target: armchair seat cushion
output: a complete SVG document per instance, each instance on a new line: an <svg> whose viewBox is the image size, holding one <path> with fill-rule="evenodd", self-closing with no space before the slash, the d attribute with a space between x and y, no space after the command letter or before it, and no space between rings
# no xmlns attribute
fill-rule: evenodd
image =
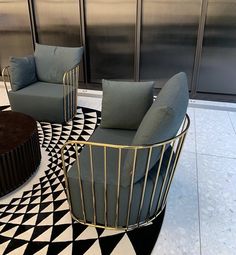
<svg viewBox="0 0 236 255"><path fill-rule="evenodd" d="M61 123L64 121L63 102L64 95L63 92L63 84L57 84L41 82L37 82L24 88L14 92L12 91L9 92L9 98L12 110L21 112L29 115L38 120L44 121L48 121L52 122Z"/></svg>

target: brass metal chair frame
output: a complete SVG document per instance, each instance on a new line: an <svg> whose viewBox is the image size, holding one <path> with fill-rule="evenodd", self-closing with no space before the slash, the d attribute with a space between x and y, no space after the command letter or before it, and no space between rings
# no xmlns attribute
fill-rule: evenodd
<svg viewBox="0 0 236 255"><path fill-rule="evenodd" d="M77 107L77 97L78 93L77 93L79 85L79 65L77 65L77 66L65 72L63 76L63 85L62 83L63 89L63 94L64 94L63 98L64 118L65 122L69 121L75 116ZM7 84L8 80L9 82L12 90L12 85L10 71L10 66L6 66L8 67L3 68L2 73L3 80L7 94L8 96L9 90Z"/></svg>
<svg viewBox="0 0 236 255"><path fill-rule="evenodd" d="M69 141L64 144L61 150L62 156L62 165L65 177L66 190L71 212L72 218L81 223L86 225L108 229L121 229L130 230L144 225L155 219L155 218L161 214L165 207L169 190L184 142L190 123L189 115L188 117L187 113L179 133L174 138L155 144L143 146L133 146L109 144L83 141ZM129 195L128 212L127 210L126 226L118 226L119 206L120 178L121 174L121 160L122 150L129 150L134 152L134 154ZM108 226L107 209L107 185L106 178L108 169L107 168L107 149L109 148L117 149L119 154L117 168L118 175L117 182L116 213L116 226ZM65 158L64 156L66 149L73 147L75 151L78 174L80 193L82 203L83 219L78 219L73 213L72 209L70 192L69 190L67 173L69 169L65 164ZM104 151L104 201L104 220L105 224L103 225L97 224L96 219L96 203L94 179L94 171L95 171L93 163L93 147L102 147ZM79 158L79 149L84 145L89 146L89 161L92 181L93 209L93 222L88 222L86 219L86 215L84 203L84 197L82 181L80 180L81 172ZM141 198L139 202L139 210L136 224L130 225L129 223L134 182L134 178L137 159L137 151L148 149L148 156L147 160L143 188L142 186ZM149 167L153 149L159 147L161 150L157 172L152 192L151 199L149 202L149 212L148 216L145 220L140 222L140 217L143 205L148 175L149 171ZM168 161L167 167L159 196L154 215L150 217L150 213L154 205L154 197L156 190L165 151L170 144L171 146L171 152Z"/></svg>

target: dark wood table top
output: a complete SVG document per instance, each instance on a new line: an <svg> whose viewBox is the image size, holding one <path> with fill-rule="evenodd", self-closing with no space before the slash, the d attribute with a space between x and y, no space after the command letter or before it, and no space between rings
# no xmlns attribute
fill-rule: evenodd
<svg viewBox="0 0 236 255"><path fill-rule="evenodd" d="M35 120L31 117L24 114L18 112L8 111L3 111L1 112L0 113L0 154L3 154L10 151L20 144L22 144L29 139L30 136L34 133L37 128L37 124Z"/></svg>

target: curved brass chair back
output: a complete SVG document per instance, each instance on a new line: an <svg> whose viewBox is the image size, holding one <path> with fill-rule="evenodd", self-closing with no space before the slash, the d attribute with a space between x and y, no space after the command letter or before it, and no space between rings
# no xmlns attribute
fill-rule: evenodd
<svg viewBox="0 0 236 255"><path fill-rule="evenodd" d="M64 118L65 122L67 122L73 118L75 116L77 108L77 93L79 85L79 65L77 65L77 66L65 72L63 78L63 102ZM8 81L10 84L11 89L12 89L12 85L10 71L10 66L5 66L7 67L3 68L2 73L3 80L7 94L8 96L9 90L7 83Z"/></svg>
<svg viewBox="0 0 236 255"><path fill-rule="evenodd" d="M174 138L155 144L143 146L132 146L108 144L82 141L69 141L64 144L62 148L62 161L65 178L67 196L69 202L71 214L74 219L79 222L87 225L109 229L123 229L127 230L136 228L146 224L153 220L162 212L166 205L167 197L174 174L188 129L190 124L189 116L187 114L179 132ZM131 181L129 189L128 207L126 217L126 224L121 226L118 224L120 191L121 167L121 156L123 150L134 152ZM107 191L107 183L106 179L109 169L107 169L107 150L111 148L117 150L119 155L117 165L117 189L116 202L116 221L115 225L109 226L107 216L109 214L108 210ZM103 148L104 154L104 187L103 191L104 193L104 224L99 224L97 221L96 209L97 203L95 193L94 174L96 170L93 163L93 151L95 147ZM69 148L70 152L73 147L76 157L74 162L77 163L77 168L79 179L78 183L80 190L80 197L82 204L83 217L79 218L74 215L72 208L71 196L68 181L68 171L71 167L65 163L65 153ZM79 150L84 146L89 146L89 156L88 163L90 166L92 187L91 187L93 196L92 200L93 208L93 218L92 222L87 219L85 207L85 195L83 189L83 184L80 178L81 174L79 154ZM135 224L130 224L130 217L132 209L131 204L133 196L134 184L134 178L136 167L138 151L144 150L148 150L148 154L144 179L139 203L139 207L137 215L137 219ZM150 160L155 147L160 149L160 156L157 164L155 165L157 174L156 175L151 194L149 204L149 211L145 218L141 220L141 213L144 202L147 181L149 172ZM154 202L154 198L161 172L162 165L164 161L166 148L171 148L168 158L165 161L167 166L160 189L160 192L158 196L158 200ZM155 207L155 212L151 214L151 213Z"/></svg>

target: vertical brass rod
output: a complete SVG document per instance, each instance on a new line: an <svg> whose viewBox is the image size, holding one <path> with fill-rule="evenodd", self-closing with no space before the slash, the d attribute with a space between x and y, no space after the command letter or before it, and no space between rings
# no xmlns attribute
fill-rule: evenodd
<svg viewBox="0 0 236 255"><path fill-rule="evenodd" d="M64 149L67 147L63 147L61 151L62 163L62 167L64 174L65 178L66 190L67 197L69 201L69 207L72 214L73 214L72 209L71 197L70 194L68 181L66 168L65 164Z"/></svg>
<svg viewBox="0 0 236 255"><path fill-rule="evenodd" d="M163 204L164 204L167 198L168 193L170 188L170 185L172 181L174 175L178 160L179 160L180 153L182 149L183 144L186 136L186 134L182 135L179 139L180 140L177 148L176 157L173 165L173 169L167 185L166 191L163 197Z"/></svg>
<svg viewBox="0 0 236 255"><path fill-rule="evenodd" d="M117 186L117 193L116 208L116 218L115 223L116 229L118 225L119 211L119 205L120 189L120 180L121 164L121 148L119 148L118 164L118 171Z"/></svg>
<svg viewBox="0 0 236 255"><path fill-rule="evenodd" d="M64 110L63 108L64 112L64 118L65 122L67 122L66 113L66 78L67 74L65 71L63 78L63 106Z"/></svg>
<svg viewBox="0 0 236 255"><path fill-rule="evenodd" d="M66 121L69 121L70 117L70 78L71 74L72 73L68 72L68 76L67 89L67 112L68 120Z"/></svg>
<svg viewBox="0 0 236 255"><path fill-rule="evenodd" d="M79 182L80 194L81 201L82 205L82 209L83 215L84 223L86 223L86 215L84 203L84 196L82 183L81 178L81 170L80 165L78 152L78 148L77 144L75 144L76 158L77 167L78 175Z"/></svg>
<svg viewBox="0 0 236 255"><path fill-rule="evenodd" d="M74 82L73 93L74 102L73 109L73 118L76 113L76 106L77 98L76 100L77 94L77 66L75 69L75 75L74 80L75 78Z"/></svg>
<svg viewBox="0 0 236 255"><path fill-rule="evenodd" d="M158 169L154 185L152 193L150 205L149 210L149 216L150 216L153 205L153 203L156 191L157 185L159 179L160 171L162 163L163 157L165 150L165 148L166 144L162 145L161 155L159 161Z"/></svg>
<svg viewBox="0 0 236 255"><path fill-rule="evenodd" d="M93 161L92 146L93 145L89 145L90 157L90 167L91 171L92 187L92 194L93 210L94 214L93 215L93 224L96 225L96 206L95 193L95 189L94 184L95 186L94 178L94 174Z"/></svg>
<svg viewBox="0 0 236 255"><path fill-rule="evenodd" d="M152 152L152 147L150 147L149 150L148 154L148 158L146 168L145 177L142 191L141 200L139 208L138 219L137 217L138 226L140 225L140 221L141 213L143 205L144 197L146 188L147 178L149 170L150 163Z"/></svg>
<svg viewBox="0 0 236 255"><path fill-rule="evenodd" d="M73 97L74 93L74 75L75 71L76 70L72 69L72 80L71 80L72 82L70 86L71 86L70 92L71 94L71 103L70 116L71 120L73 118L74 104L74 95Z"/></svg>
<svg viewBox="0 0 236 255"><path fill-rule="evenodd" d="M68 87L67 89L68 85L68 73L67 71L65 78L65 85L64 89L65 87L65 92L64 96L65 100L65 109L64 107L65 115L65 120L67 123L68 119L68 109L67 111L68 107Z"/></svg>
<svg viewBox="0 0 236 255"><path fill-rule="evenodd" d="M75 69L75 81L73 91L74 103L73 114L73 118L75 116L76 112L76 106L77 98L76 100L77 94L77 66Z"/></svg>
<svg viewBox="0 0 236 255"><path fill-rule="evenodd" d="M68 89L69 87L69 117L71 120L72 116L72 114L71 116L72 112L72 83L73 75L72 77L73 72L72 74L73 71L70 71L69 73L69 77L70 79Z"/></svg>
<svg viewBox="0 0 236 255"><path fill-rule="evenodd" d="M168 161L168 165L166 171L164 179L161 186L161 190L160 192L158 204L156 208L157 211L159 207L160 209L160 206L162 199L164 189L166 182L169 172L169 170L171 163L174 152L174 148L176 140L174 140L172 147L171 154Z"/></svg>
<svg viewBox="0 0 236 255"><path fill-rule="evenodd" d="M76 91L76 110L77 108L78 99L77 95L79 87L79 75L80 69L78 65L77 72L77 78Z"/></svg>
<svg viewBox="0 0 236 255"><path fill-rule="evenodd" d="M2 76L4 84L6 91L6 92L9 98L9 93L7 85L6 77L8 78L10 83L11 88L12 90L11 82L11 78L9 73L9 69L10 67L8 66L4 68L3 68L2 72Z"/></svg>
<svg viewBox="0 0 236 255"><path fill-rule="evenodd" d="M187 117L185 115L184 121L182 126L181 133L183 132L186 127L187 123Z"/></svg>
<svg viewBox="0 0 236 255"><path fill-rule="evenodd" d="M77 66L76 71L76 77L75 92L75 111L74 111L76 115L78 100L78 96L79 82L79 66Z"/></svg>
<svg viewBox="0 0 236 255"><path fill-rule="evenodd" d="M135 148L134 151L134 158L133 160L132 175L130 189L129 199L128 206L128 210L126 223L126 227L128 228L130 215L131 206L133 191L133 187L134 179L136 164L137 152L137 148Z"/></svg>
<svg viewBox="0 0 236 255"><path fill-rule="evenodd" d="M104 217L105 227L107 227L107 223L108 219L107 218L107 153L105 145L104 148Z"/></svg>

